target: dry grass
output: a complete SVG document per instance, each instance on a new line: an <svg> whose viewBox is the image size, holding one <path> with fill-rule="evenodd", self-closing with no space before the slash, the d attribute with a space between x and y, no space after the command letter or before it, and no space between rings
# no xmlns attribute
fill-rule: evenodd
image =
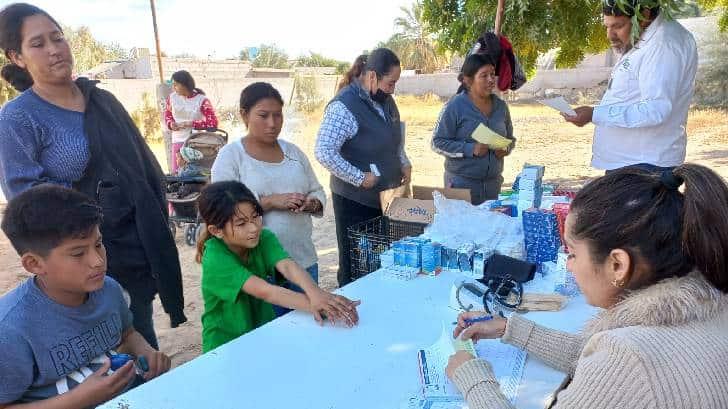
<svg viewBox="0 0 728 409"><path fill-rule="evenodd" d="M689 115L687 129L688 135L692 137L697 136L705 136L713 142L724 144L728 144L728 109L705 108L692 110Z"/></svg>
<svg viewBox="0 0 728 409"><path fill-rule="evenodd" d="M507 160L504 175L507 185L511 182L524 163L540 163L547 166L547 176L563 185L576 186L600 173L589 167L593 126L577 128L568 124L553 110L540 104L510 103L510 108L515 135L518 140L517 148ZM422 97L402 96L397 98L401 117L407 124L406 148L415 170L413 177L414 183L438 186L442 184L443 158L433 153L429 146L435 123L444 103L439 97L431 94ZM688 160L702 163L707 160L713 165L724 165L728 154L728 109L695 109L690 112L687 125L689 138ZM295 141L308 156L320 181L325 185L329 174L314 158L315 139L324 110L323 106L305 116L299 135ZM150 145L162 164L166 164L163 154L164 150L162 143L156 143ZM724 176L728 176L728 170L718 169Z"/></svg>

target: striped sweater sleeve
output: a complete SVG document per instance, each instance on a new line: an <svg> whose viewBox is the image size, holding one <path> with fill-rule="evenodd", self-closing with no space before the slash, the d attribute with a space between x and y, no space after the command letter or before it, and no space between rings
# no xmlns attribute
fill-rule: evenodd
<svg viewBox="0 0 728 409"><path fill-rule="evenodd" d="M354 116L346 107L344 104L338 101L334 101L325 109L324 116L317 137L315 149L315 157L321 164L335 176L355 186L360 186L363 182L365 178L364 173L342 157L341 152L341 148L345 142L354 137L358 131L358 125Z"/></svg>

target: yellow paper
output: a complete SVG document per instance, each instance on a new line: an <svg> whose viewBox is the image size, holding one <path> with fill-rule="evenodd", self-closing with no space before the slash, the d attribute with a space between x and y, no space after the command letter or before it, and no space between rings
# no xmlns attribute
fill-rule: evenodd
<svg viewBox="0 0 728 409"><path fill-rule="evenodd" d="M462 350L468 352L473 356L477 356L475 349L474 344L471 339L465 340L458 338L453 339L453 347L456 352Z"/></svg>
<svg viewBox="0 0 728 409"><path fill-rule="evenodd" d="M480 143L488 145L490 149L499 150L508 148L511 144L512 140L504 137L496 133L482 123L472 132L471 136L474 140Z"/></svg>

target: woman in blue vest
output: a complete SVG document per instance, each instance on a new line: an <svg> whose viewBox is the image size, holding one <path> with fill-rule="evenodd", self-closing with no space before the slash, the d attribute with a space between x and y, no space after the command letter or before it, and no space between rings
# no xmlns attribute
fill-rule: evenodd
<svg viewBox="0 0 728 409"><path fill-rule="evenodd" d="M351 274L347 228L353 225L382 215L379 193L384 190L400 186L409 182L411 175L411 165L404 151L398 110L391 95L401 72L400 61L390 49L380 48L375 50L368 56L359 56L346 75L339 93L327 106L317 138L315 153L316 159L331 172L330 186L335 217L339 256L339 270L337 275L339 286L343 286L355 279Z"/></svg>
<svg viewBox="0 0 728 409"><path fill-rule="evenodd" d="M502 184L503 158L510 153L515 143L512 124L507 104L493 93L496 80L495 64L489 55L474 54L466 58L460 76L461 86L457 93L443 108L433 134L432 149L446 158L444 179L445 187L470 189L472 203L477 205L487 200L497 199ZM496 150L490 149L488 145L477 142L471 135L482 124L497 134L514 141L507 149Z"/></svg>

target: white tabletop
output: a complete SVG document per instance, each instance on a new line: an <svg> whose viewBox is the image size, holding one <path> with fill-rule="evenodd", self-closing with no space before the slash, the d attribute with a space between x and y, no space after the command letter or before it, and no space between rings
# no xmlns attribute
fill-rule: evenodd
<svg viewBox="0 0 728 409"><path fill-rule="evenodd" d="M443 326L455 320L458 312L448 307L451 285L462 278L459 274L446 272L437 277L420 276L410 281L394 280L379 270L343 288L338 292L352 299L361 299L360 324L352 329L328 326L320 328L309 314L294 312L273 321L211 352L201 356L107 403L103 408L124 409L246 408L351 409L398 408L400 404L420 390L417 350L430 345L439 338ZM528 357L517 401L518 408L540 408L563 379L564 375ZM574 298L562 312L528 312L528 318L547 326L574 332L595 312L580 298Z"/></svg>

